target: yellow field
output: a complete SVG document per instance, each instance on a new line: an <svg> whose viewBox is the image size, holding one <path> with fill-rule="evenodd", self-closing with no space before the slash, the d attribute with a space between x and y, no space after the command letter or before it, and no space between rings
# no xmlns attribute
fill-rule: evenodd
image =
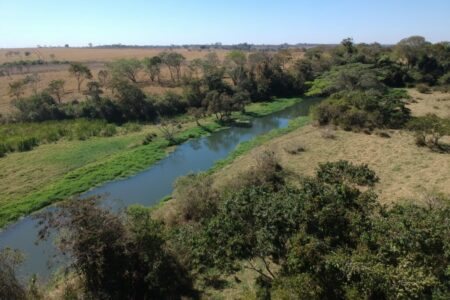
<svg viewBox="0 0 450 300"><path fill-rule="evenodd" d="M19 49L0 49L0 63L22 60L35 60L40 59L48 61L53 60L65 61L66 60L70 61L91 62L106 62L121 58L136 58L140 59L157 55L161 52L170 49L126 48L71 48L21 48ZM185 56L187 60L191 60L203 57L213 50L198 50L176 49L172 51L180 53ZM220 59L224 58L227 52L226 50L214 50L218 55ZM19 55L8 55L7 52L16 52L20 52ZM30 52L30 56L26 56L25 52Z"/></svg>

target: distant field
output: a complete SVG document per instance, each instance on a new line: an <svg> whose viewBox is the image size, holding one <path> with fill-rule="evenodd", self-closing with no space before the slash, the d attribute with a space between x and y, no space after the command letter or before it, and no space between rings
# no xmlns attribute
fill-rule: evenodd
<svg viewBox="0 0 450 300"><path fill-rule="evenodd" d="M203 58L209 53L214 52L218 55L219 59L223 60L229 51L227 50L199 50L177 49L173 50L167 49L144 49L126 48L120 49L110 48L106 49L94 48L23 48L19 49L0 49L0 64L8 62L13 62L23 60L36 60L40 59L48 62L56 60L59 61L78 61L83 62L88 65L91 70L94 77L93 80L97 80L97 75L100 70L105 69L105 63L122 58L134 58L141 59L154 56L163 51L173 51L183 54L188 62L194 59ZM27 74L34 73L38 73L40 78L38 85L38 90L44 90L52 80L61 79L65 80L65 90L66 94L63 100L70 101L74 99L81 100L85 99L84 95L77 92L77 86L75 78L69 76L67 64L50 64L30 67L29 73L26 69L20 74L0 77L0 114L8 113L12 111L11 101L12 99L9 93L9 83L24 78ZM176 88L154 84L150 84L149 80L144 72L141 72L138 77L142 89L148 93L160 94L169 90L176 92L180 92L181 88ZM162 81L169 81L170 76L167 68L162 67ZM296 51L291 51L294 58L301 57L302 52ZM30 87L25 92L25 96L33 94ZM25 53L29 53L28 57Z"/></svg>
<svg viewBox="0 0 450 300"><path fill-rule="evenodd" d="M105 69L105 63L122 58L141 58L154 56L167 49L136 49L132 48L120 49L75 48L31 48L27 49L0 49L0 63L11 62L22 60L36 60L41 59L45 61L50 61L54 60L63 61L78 61L86 63L90 68L96 81L99 70ZM75 78L69 76L67 64L57 65L51 65L37 66L29 73L35 72L39 74L40 80L38 87L39 90L45 89L52 80L61 79L65 80L65 89L66 95L63 100L69 101L74 99L83 100L85 96L77 92L76 87L77 87ZM12 108L10 95L8 95L9 83L25 77L26 73L22 74L0 77L0 113L6 113L11 112ZM180 53L185 56L188 61L198 58L202 58L212 51L206 50L199 50L191 51L184 49L177 49L172 51ZM180 89L176 88L172 88L155 85L148 85L144 83L143 90L149 93L154 93L159 94L168 90L179 91ZM224 58L227 52L224 49L215 51L220 59ZM169 78L169 71L163 68L162 73L163 78ZM138 79L144 82L148 80L142 71ZM33 92L29 88L25 93L26 96ZM30 53L28 56L25 55L26 51ZM17 52L20 54L9 54L11 53Z"/></svg>
<svg viewBox="0 0 450 300"><path fill-rule="evenodd" d="M0 49L0 63L22 60L35 60L40 59L48 61L53 60L65 61L96 62L107 62L115 59L124 58L136 58L141 59L150 56L154 56L163 51L170 49L131 48L48 48L20 48L18 49ZM180 53L190 60L203 57L212 50L198 50L176 49L174 51ZM214 50L218 54L219 58L223 59L228 51L224 50ZM19 54L7 54L12 52L19 52ZM26 56L25 52L30 52L30 56Z"/></svg>

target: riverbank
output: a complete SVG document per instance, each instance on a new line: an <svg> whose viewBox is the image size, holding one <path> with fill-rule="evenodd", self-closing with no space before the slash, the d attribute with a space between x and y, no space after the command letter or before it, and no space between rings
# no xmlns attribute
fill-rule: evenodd
<svg viewBox="0 0 450 300"><path fill-rule="evenodd" d="M29 214L57 201L88 190L105 182L127 177L142 171L166 156L173 148L160 134L153 141L146 145L142 145L143 138L150 133L159 133L155 125L146 125L141 132L122 135L109 138L95 138L85 141L61 141L54 144L43 145L30 152L14 153L0 160L0 168L5 171L1 178L0 187L0 220L0 228L24 215ZM210 117L200 120L202 127L198 127L192 119L183 120L182 129L176 137L180 142L195 138L227 127L216 122ZM253 103L246 107L246 115L234 114L234 118L261 117L284 109L293 105L298 102L299 98L292 98L263 103Z"/></svg>

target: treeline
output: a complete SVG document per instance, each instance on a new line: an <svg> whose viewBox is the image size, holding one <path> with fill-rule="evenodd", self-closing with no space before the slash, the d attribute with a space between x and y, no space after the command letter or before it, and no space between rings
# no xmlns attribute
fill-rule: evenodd
<svg viewBox="0 0 450 300"><path fill-rule="evenodd" d="M34 90L34 97L22 98L27 84L34 84L32 78L10 84L10 92L20 113L14 117L19 121L38 121L81 117L105 119L110 122L121 122L133 120L153 120L158 116L165 116L199 109L201 113L214 113L221 110L227 116L229 110L239 110L245 102L266 100L276 97L297 96L307 91L309 95L331 96L332 100L322 106L316 117L323 123L349 121L343 127L399 127L408 117L408 111L402 106L401 95L392 93L391 88L413 86L419 84L446 90L450 83L450 47L448 43L431 44L421 37L410 37L391 47L382 46L378 44L353 44L351 39L344 40L341 45L333 47L317 47L306 50L302 58L294 59L289 49L284 49L275 53L262 51L248 53L238 50L230 51L222 62L213 51L204 58L187 62L182 54L175 52L163 52L156 56L143 59L121 59L110 63L94 77L88 67L80 63L70 63L69 73L77 80L78 90L86 95L87 101L75 100L68 104L60 104L66 95L64 80L54 80L43 93ZM171 87L182 87L183 93L159 97L143 94L141 87L149 84L154 84ZM164 69L168 71L171 80L164 80L161 75ZM42 111L37 110L43 103L49 108ZM388 120L391 112L396 120ZM142 80L142 74L146 74L146 79ZM107 90L111 96L105 96ZM341 118L341 112L347 115Z"/></svg>
<svg viewBox="0 0 450 300"><path fill-rule="evenodd" d="M450 295L449 275L450 259L448 250L450 246L450 200L439 196L430 197L426 205L410 204L398 204L388 207L379 204L372 188L379 180L376 174L365 165L354 165L345 161L322 163L313 177L293 180L287 171L282 168L272 153L266 152L259 159L255 167L237 176L225 186L218 189L210 175L202 174L185 176L176 183L170 213L163 220L154 218L150 209L139 207L130 207L124 215L118 216L97 205L98 199L73 200L60 205L60 209L42 217L44 227L42 238L46 236L47 228L55 228L66 234L59 245L73 257L71 268L78 280L66 281L65 294L71 297L82 296L98 299L168 299L195 298L221 287L226 279L235 278L236 272L245 269L255 275L255 292L240 296L253 299L447 299ZM10 275L5 290L23 295L27 292L18 287L5 266L3 277Z"/></svg>
<svg viewBox="0 0 450 300"><path fill-rule="evenodd" d="M420 146L427 146L435 151L449 152L449 146L439 142L440 138L450 132L449 120L440 118L434 115L412 118L406 105L410 98L404 91L396 88L416 86L419 92L426 93L434 89L445 92L450 89L450 43L431 44L422 37L414 36L403 40L393 47L383 47L379 45L354 45L350 39L344 40L340 46L328 50L312 49L306 53L307 59L302 62L304 69L309 70L310 75L309 79L314 78L306 95L320 95L328 98L312 110L313 118L321 125L331 125L338 126L346 130L364 131L369 133L375 129L392 128L406 128L416 132L416 143Z"/></svg>
<svg viewBox="0 0 450 300"><path fill-rule="evenodd" d="M11 119L17 121L33 121L58 120L72 118L104 119L109 122L144 121L153 121L158 117L165 117L192 111L194 115L214 114L220 119L227 119L232 111L242 110L246 102L268 100L273 98L297 95L303 92L304 86L302 82L298 82L291 72L284 69L286 62L281 54L274 55L262 52L253 53L248 56L243 52L235 51L229 54L224 62L220 61L215 53L208 54L206 58L193 60L186 66L185 58L181 54L174 52L165 52L157 56L140 61L136 59L121 59L108 64L107 69L99 72L95 81L88 67L80 63L71 63L69 73L77 80L78 90L86 95L86 100L66 102L62 101L65 96L64 80L53 80L45 91L36 92L33 96L24 99L23 95L29 79L10 83L10 94L16 99L12 102L18 112ZM139 72L144 72L148 77L148 81L159 85L180 86L184 92L179 94L169 92L162 96L146 95L141 88L143 83L138 78ZM162 82L161 73L163 66L167 68L170 78L170 82ZM104 96L106 89L111 96Z"/></svg>

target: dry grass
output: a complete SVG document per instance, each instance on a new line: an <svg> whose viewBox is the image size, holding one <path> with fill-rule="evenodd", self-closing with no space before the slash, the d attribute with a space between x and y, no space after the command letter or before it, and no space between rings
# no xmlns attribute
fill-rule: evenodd
<svg viewBox="0 0 450 300"><path fill-rule="evenodd" d="M115 59L124 58L136 58L141 59L150 56L154 56L163 51L170 49L130 48L124 48L120 49L116 48L22 48L18 49L0 49L0 63L22 60L35 60L39 59L46 60L72 61L89 62L107 62ZM212 50L198 50L176 49L174 50L170 50L180 53L190 60L203 57ZM214 50L218 54L219 58L224 58L228 50ZM13 51L19 51L20 55L7 55L7 53ZM31 53L29 56L24 56L27 51Z"/></svg>
<svg viewBox="0 0 450 300"><path fill-rule="evenodd" d="M450 117L450 93L435 92L437 91L427 94L420 93L415 89L409 89L408 92L413 97L413 102L409 104L409 107L412 111L413 115L417 116L421 116L425 115L429 113L433 113L442 118Z"/></svg>
<svg viewBox="0 0 450 300"><path fill-rule="evenodd" d="M313 175L319 163L329 161L346 160L356 163L366 163L379 175L380 181L376 188L382 203L391 203L403 199L422 199L424 194L428 192L437 191L450 194L450 155L434 153L426 148L420 148L415 145L414 138L410 133L401 131L390 131L391 138L384 138L376 135L339 131L335 131L336 139L327 139L322 136L322 130L310 125L271 141L262 147L257 148L239 159L215 175L222 181L226 182L232 179L241 171L250 167L255 163L254 158L261 152L268 149L275 152L280 159L283 166L294 173L302 175ZM308 150L295 156L288 153L283 149L294 144L305 145Z"/></svg>
<svg viewBox="0 0 450 300"><path fill-rule="evenodd" d="M64 66L65 69L56 71L42 72L39 73L40 81L37 89L41 91L48 87L49 83L53 80L61 79L65 80L65 87L64 85L65 95L62 101L71 101L75 99L82 100L87 96L77 92L77 82L75 78L70 76L67 70L68 66ZM9 94L9 83L22 79L27 75L12 75L10 78L6 77L0 77L0 113L7 113L12 111L13 109L11 102L13 100ZM146 92L152 94L161 94L167 91L181 92L181 88L173 88L149 83L144 72L140 72L138 79L142 82L142 89ZM104 68L97 66L91 69L95 81L96 81L98 72ZM164 69L163 68L162 77L168 81L170 77L168 70ZM24 96L30 96L33 92L31 87L28 87L25 91ZM105 95L110 95L110 90L104 90ZM85 80L82 87L84 89L86 82Z"/></svg>

